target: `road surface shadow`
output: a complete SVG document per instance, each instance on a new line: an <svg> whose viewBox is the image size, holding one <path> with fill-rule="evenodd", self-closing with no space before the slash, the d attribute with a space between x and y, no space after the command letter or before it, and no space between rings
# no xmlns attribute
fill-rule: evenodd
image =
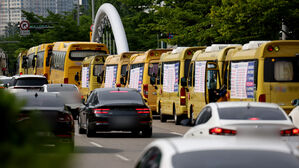
<svg viewBox="0 0 299 168"><path fill-rule="evenodd" d="M75 146L74 152L72 153L118 153L123 151L123 150L111 148L104 148L106 147L101 148L94 146Z"/></svg>
<svg viewBox="0 0 299 168"><path fill-rule="evenodd" d="M154 133L152 137L153 138L169 138L182 137L182 136L170 133Z"/></svg>

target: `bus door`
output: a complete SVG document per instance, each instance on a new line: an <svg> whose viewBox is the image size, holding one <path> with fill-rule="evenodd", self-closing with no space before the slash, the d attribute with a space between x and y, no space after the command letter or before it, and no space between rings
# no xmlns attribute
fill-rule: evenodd
<svg viewBox="0 0 299 168"><path fill-rule="evenodd" d="M288 57L280 58L274 57L272 58L265 58L264 67L264 76L265 88L269 88L270 92L269 93L269 98L267 98L265 94L265 96L260 96L260 101L263 101L270 100L271 103L275 103L283 107L284 106L291 106L291 101L299 98L299 57ZM288 112L289 112L290 109L284 109Z"/></svg>
<svg viewBox="0 0 299 168"><path fill-rule="evenodd" d="M148 85L147 83L148 91L148 104L151 105L156 105L157 96L157 92L155 88L155 85L152 85L151 82ZM151 81L151 77L153 79L157 78L158 70L158 62L156 61L152 61L149 63L148 70L148 76Z"/></svg>
<svg viewBox="0 0 299 168"><path fill-rule="evenodd" d="M211 102L218 102L216 101L220 98L219 94L220 80L219 74L218 67L216 62L207 62L206 67L206 77L205 96L206 102L207 104Z"/></svg>

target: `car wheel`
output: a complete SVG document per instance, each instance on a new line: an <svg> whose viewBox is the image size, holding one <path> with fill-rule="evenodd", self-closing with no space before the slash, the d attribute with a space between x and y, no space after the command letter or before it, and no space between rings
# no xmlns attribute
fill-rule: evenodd
<svg viewBox="0 0 299 168"><path fill-rule="evenodd" d="M85 134L86 132L86 130L81 127L81 120L79 116L78 119L78 125L79 129L78 130L79 134Z"/></svg>
<svg viewBox="0 0 299 168"><path fill-rule="evenodd" d="M86 121L87 125L86 133L87 137L94 137L96 133L95 130L92 129L90 125L88 119L87 122Z"/></svg>
<svg viewBox="0 0 299 168"><path fill-rule="evenodd" d="M132 135L135 137L139 136L140 131L132 131Z"/></svg>
<svg viewBox="0 0 299 168"><path fill-rule="evenodd" d="M143 137L147 137L148 138L152 136L152 128L147 128L149 129L146 129L142 131L142 135Z"/></svg>
<svg viewBox="0 0 299 168"><path fill-rule="evenodd" d="M160 111L160 121L162 122L166 122L167 120L166 115L163 114L161 110L161 107L159 111Z"/></svg>

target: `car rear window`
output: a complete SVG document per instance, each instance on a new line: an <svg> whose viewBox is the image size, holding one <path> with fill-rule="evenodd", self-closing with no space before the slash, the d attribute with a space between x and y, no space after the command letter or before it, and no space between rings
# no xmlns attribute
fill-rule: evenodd
<svg viewBox="0 0 299 168"><path fill-rule="evenodd" d="M77 88L74 86L66 87L62 86L64 87L58 86L54 87L48 87L47 90L49 92L78 92Z"/></svg>
<svg viewBox="0 0 299 168"><path fill-rule="evenodd" d="M45 84L49 84L48 83L46 78L19 78L21 79L17 79L16 84L16 86L41 86Z"/></svg>
<svg viewBox="0 0 299 168"><path fill-rule="evenodd" d="M181 153L177 154L172 157L172 164L174 168L186 168L184 167L193 168L203 167L206 168L249 168L255 167L264 168L279 168L283 167L292 168L297 168L299 164L298 159L294 156L286 153L270 151L256 150L210 150L206 151L198 151Z"/></svg>
<svg viewBox="0 0 299 168"><path fill-rule="evenodd" d="M253 107L247 106L249 107L244 107L224 108L219 108L218 111L220 119L233 120L255 120L253 119L260 120L286 120L286 118L282 111L281 110L277 108L257 107Z"/></svg>
<svg viewBox="0 0 299 168"><path fill-rule="evenodd" d="M109 91L105 92L100 92L99 95L99 103L102 105L140 105L144 105L144 103L141 95L139 94L141 93L130 91Z"/></svg>
<svg viewBox="0 0 299 168"><path fill-rule="evenodd" d="M25 101L25 107L64 107L64 100L58 96L35 96L31 94L29 95L23 95L18 98Z"/></svg>

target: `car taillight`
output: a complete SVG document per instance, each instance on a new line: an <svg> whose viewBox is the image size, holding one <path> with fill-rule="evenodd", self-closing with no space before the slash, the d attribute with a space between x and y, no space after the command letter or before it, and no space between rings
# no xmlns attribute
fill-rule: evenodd
<svg viewBox="0 0 299 168"><path fill-rule="evenodd" d="M144 84L143 87L143 94L145 98L148 98L148 84Z"/></svg>
<svg viewBox="0 0 299 168"><path fill-rule="evenodd" d="M186 93L185 88L181 88L180 91L180 105L186 105Z"/></svg>
<svg viewBox="0 0 299 168"><path fill-rule="evenodd" d="M137 113L140 114L149 114L150 113L150 109L148 108L136 108Z"/></svg>
<svg viewBox="0 0 299 168"><path fill-rule="evenodd" d="M66 113L59 113L56 120L62 122L68 122L73 121L73 119L72 115L70 115Z"/></svg>
<svg viewBox="0 0 299 168"><path fill-rule="evenodd" d="M110 109L106 108L102 108L98 109L95 109L94 108L93 113L98 114L108 114Z"/></svg>
<svg viewBox="0 0 299 168"><path fill-rule="evenodd" d="M261 94L259 97L259 102L266 102L266 95L265 94Z"/></svg>
<svg viewBox="0 0 299 168"><path fill-rule="evenodd" d="M281 136L298 136L299 134L299 129L297 128L291 128L293 129L281 130L280 132Z"/></svg>
<svg viewBox="0 0 299 168"><path fill-rule="evenodd" d="M121 87L121 84L116 84L116 87Z"/></svg>
<svg viewBox="0 0 299 168"><path fill-rule="evenodd" d="M68 78L64 78L64 84L68 84Z"/></svg>
<svg viewBox="0 0 299 168"><path fill-rule="evenodd" d="M210 134L217 135L236 135L237 131L235 130L225 129L217 127L213 128L212 127L209 131Z"/></svg>

